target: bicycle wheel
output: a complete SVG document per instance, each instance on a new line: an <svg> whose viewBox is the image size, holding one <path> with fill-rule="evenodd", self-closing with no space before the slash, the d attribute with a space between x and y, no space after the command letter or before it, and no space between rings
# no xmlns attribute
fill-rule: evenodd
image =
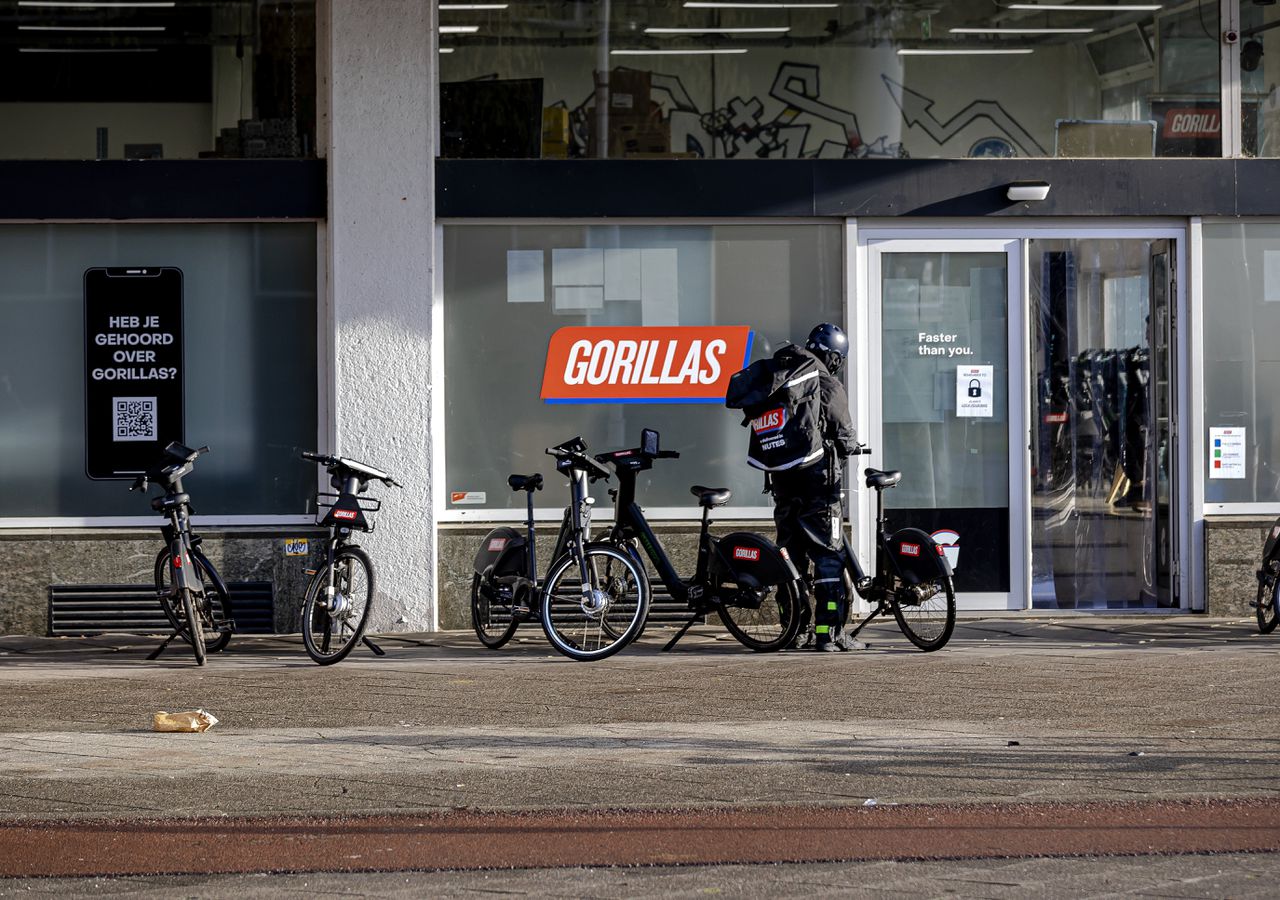
<svg viewBox="0 0 1280 900"><path fill-rule="evenodd" d="M492 586L482 584L482 576L478 573L473 576L471 591L471 618L474 630L482 644L491 649L498 649L505 645L517 630L519 622L514 615L514 602L510 596L496 590Z"/></svg>
<svg viewBox="0 0 1280 900"><path fill-rule="evenodd" d="M372 564L362 549L345 546L337 551L334 558L334 596L331 604L325 594L329 581L329 566L325 565L313 576L306 592L302 614L303 643L310 657L320 665L334 664L347 656L361 640L373 606L375 582Z"/></svg>
<svg viewBox="0 0 1280 900"><path fill-rule="evenodd" d="M181 603L187 627L186 635L190 636L190 642L197 665L204 666L206 659L206 648L203 624L201 620L196 601L190 589L180 589Z"/></svg>
<svg viewBox="0 0 1280 900"><path fill-rule="evenodd" d="M1278 602L1280 602L1280 579L1275 571L1267 565L1268 574L1259 581L1256 605L1256 613L1259 630L1263 634L1268 634L1272 632L1280 621L1280 612L1278 612Z"/></svg>
<svg viewBox="0 0 1280 900"><path fill-rule="evenodd" d="M789 582L755 589L732 583L722 585L720 590L721 604L718 608L719 616L730 633L747 648L759 652L770 652L778 650L790 643L800 625L800 598L795 583Z"/></svg>
<svg viewBox="0 0 1280 900"><path fill-rule="evenodd" d="M540 598L540 613L543 626L549 640L558 651L577 661L593 661L603 659L617 652L634 639L641 629L648 613L649 595L647 582L628 554L610 545L590 544L586 548L585 559L589 580L587 585L582 585L578 560L573 554L567 554L554 563Z"/></svg>
<svg viewBox="0 0 1280 900"><path fill-rule="evenodd" d="M158 554L155 562L154 579L161 607L171 625L182 639L190 643L186 617L183 611L181 601L171 589L172 569L170 565L171 550L167 547ZM226 622L226 612L230 607L229 598L216 588L214 579L210 577L199 560L193 556L192 562L204 587L207 618L203 616L206 625L220 626ZM220 627L205 628L204 639L207 653L221 652L230 642L231 632Z"/></svg>
<svg viewBox="0 0 1280 900"><path fill-rule="evenodd" d="M946 576L942 576L926 584L933 592L921 600L915 593L915 588L902 587L891 596L891 604L894 616L901 631L916 647L927 652L938 650L947 643L953 631L956 614L955 594L952 579Z"/></svg>

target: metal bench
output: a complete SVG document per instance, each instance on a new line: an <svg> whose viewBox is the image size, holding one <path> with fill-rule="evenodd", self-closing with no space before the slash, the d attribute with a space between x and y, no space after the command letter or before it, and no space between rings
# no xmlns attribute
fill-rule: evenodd
<svg viewBox="0 0 1280 900"><path fill-rule="evenodd" d="M154 585L94 585L49 585L48 632L49 636L80 636L116 632L147 634L168 634L172 630L159 604ZM236 634L274 634L274 591L272 581L246 581L228 583L236 624Z"/></svg>

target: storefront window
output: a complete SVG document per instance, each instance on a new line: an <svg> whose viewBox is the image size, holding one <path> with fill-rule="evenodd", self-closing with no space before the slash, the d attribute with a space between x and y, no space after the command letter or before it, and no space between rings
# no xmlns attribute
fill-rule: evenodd
<svg viewBox="0 0 1280 900"><path fill-rule="evenodd" d="M0 159L118 159L271 158L314 156L315 140L315 0L220 0L179 3L10 2L0 7L0 123Z"/></svg>
<svg viewBox="0 0 1280 900"><path fill-rule="evenodd" d="M1280 328L1280 224L1258 223L1205 224L1203 249L1206 314L1203 321L1205 410L1204 414L1206 458L1205 499L1208 503L1280 502L1280 391L1280 354L1273 337Z"/></svg>
<svg viewBox="0 0 1280 900"><path fill-rule="evenodd" d="M1244 155L1251 156L1280 157L1280 95L1276 88L1280 75L1280 30L1280 8L1254 3L1241 4L1240 72L1242 103L1242 134Z"/></svg>
<svg viewBox="0 0 1280 900"><path fill-rule="evenodd" d="M183 274L185 438L192 446L209 445L212 452L201 460L188 485L200 515L302 514L308 511L315 487L315 467L298 460L299 450L315 448L317 431L316 292L316 227L311 224L220 224L212 225L0 225L0 358L0 518L31 517L150 516L148 504L121 481L91 481L86 477L84 301L84 272L91 267L176 266Z"/></svg>
<svg viewBox="0 0 1280 900"><path fill-rule="evenodd" d="M740 413L726 409L719 398L706 402L618 402L602 387L594 392L603 402L544 402L542 386L552 336L561 328L579 326L665 337L672 326L744 326L751 329L750 359L766 357L787 341L802 341L815 323L843 321L842 229L839 225L583 226L576 225L452 226L444 228L444 328L446 479L447 510L461 512L524 508L524 496L507 488L508 474L543 472L548 487L535 498L544 509L563 507L566 493L544 448L581 434L595 452L638 446L642 428L659 429L664 449L679 450L681 459L660 461L639 479L640 501L650 508L678 508L697 515L691 484L731 488L735 496L727 511L769 507L761 473L746 466L747 435ZM607 484L596 485L601 509L608 507ZM741 358L725 361L725 372L742 366ZM631 391L644 379L627 380Z"/></svg>
<svg viewBox="0 0 1280 900"><path fill-rule="evenodd" d="M1218 4L1194 3L1151 9L1019 9L982 0L923 5L909 1L812 4L804 9L720 3L653 4L632 0L494 5L494 9L440 9L442 156L449 158L795 158L1128 157L1220 155Z"/></svg>

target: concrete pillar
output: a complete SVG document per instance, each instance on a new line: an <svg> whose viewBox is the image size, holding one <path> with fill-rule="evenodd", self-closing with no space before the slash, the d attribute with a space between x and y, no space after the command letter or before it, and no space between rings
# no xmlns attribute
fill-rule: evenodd
<svg viewBox="0 0 1280 900"><path fill-rule="evenodd" d="M321 237L329 321L321 330L321 358L331 360L327 395L322 401L334 451L388 469L405 489L376 488L384 503L375 532L360 540L374 560L378 580L373 630L424 630L436 623L434 524L431 477L431 308L434 265L434 170L436 99L435 3L418 0L322 0L318 10L318 83L322 153L328 157L329 216Z"/></svg>

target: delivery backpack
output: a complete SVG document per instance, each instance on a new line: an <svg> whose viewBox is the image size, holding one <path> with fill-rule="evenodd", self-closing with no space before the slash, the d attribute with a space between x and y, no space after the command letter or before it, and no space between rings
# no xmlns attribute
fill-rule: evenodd
<svg viewBox="0 0 1280 900"><path fill-rule="evenodd" d="M821 418L820 364L814 357L797 355L781 360L776 357L759 360L731 377L726 396L726 407L744 412L743 425L750 428L747 464L768 473L806 467L821 461L824 455Z"/></svg>

